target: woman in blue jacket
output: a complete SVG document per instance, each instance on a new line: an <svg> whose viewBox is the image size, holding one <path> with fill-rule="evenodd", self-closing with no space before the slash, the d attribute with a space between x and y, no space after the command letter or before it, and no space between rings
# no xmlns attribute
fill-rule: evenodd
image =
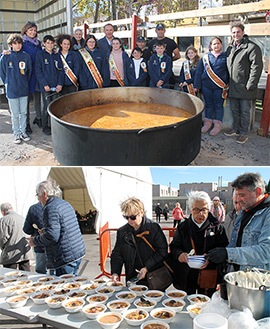
<svg viewBox="0 0 270 329"><path fill-rule="evenodd" d="M65 73L64 85L63 86L61 93L62 95L77 91L78 89L78 79L80 67L78 59L78 55L75 51L71 50L72 40L71 36L69 35L59 35L56 41L59 48L59 53L62 60Z"/></svg>
<svg viewBox="0 0 270 329"><path fill-rule="evenodd" d="M147 63L142 57L143 54L142 51L139 47L136 47L132 50L130 62L127 70L127 74L129 83L129 86L147 86L148 82L148 70Z"/></svg>
<svg viewBox="0 0 270 329"><path fill-rule="evenodd" d="M86 38L84 47L83 49L79 49L78 53L80 66L79 79L80 89L85 90L99 88L109 86L109 66L104 53L98 48L97 41L94 35L88 35ZM93 61L95 65L90 65L87 63Z"/></svg>
<svg viewBox="0 0 270 329"><path fill-rule="evenodd" d="M35 63L36 53L42 50L41 46L41 42L37 38L37 26L35 22L27 22L23 27L21 31L23 38L23 45L22 50L26 52L31 56L32 64L32 74L31 79L29 83L29 94L31 94L33 98L35 112L36 116L32 124L37 124L40 129L42 127L41 102L41 95L39 91L36 91L36 86ZM32 131L30 126L30 122L29 105L30 97L28 97L27 120L27 125L26 132L31 133Z"/></svg>
<svg viewBox="0 0 270 329"><path fill-rule="evenodd" d="M226 93L228 86L229 76L226 61L227 60L226 55L222 50L222 40L218 37L213 37L210 41L210 51L204 55L199 64L195 76L194 87L196 92L201 88L205 102L205 114L204 125L202 128L202 133L206 133L211 127L214 122L214 128L210 131L210 135L214 136L218 135L222 128L222 122L224 111L223 103L226 98Z"/></svg>

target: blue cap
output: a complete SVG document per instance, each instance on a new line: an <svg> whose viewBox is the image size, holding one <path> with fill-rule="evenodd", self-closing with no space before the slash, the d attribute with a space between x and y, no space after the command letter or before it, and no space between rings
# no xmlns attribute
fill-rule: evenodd
<svg viewBox="0 0 270 329"><path fill-rule="evenodd" d="M165 25L161 23L159 23L158 25L157 23L156 30L161 29L165 29Z"/></svg>
<svg viewBox="0 0 270 329"><path fill-rule="evenodd" d="M137 42L142 41L146 41L146 40L143 36L139 36L138 38L137 36Z"/></svg>

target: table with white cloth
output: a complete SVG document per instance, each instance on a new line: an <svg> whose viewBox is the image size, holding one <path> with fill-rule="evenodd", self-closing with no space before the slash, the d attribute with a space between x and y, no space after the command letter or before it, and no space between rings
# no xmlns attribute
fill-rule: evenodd
<svg viewBox="0 0 270 329"><path fill-rule="evenodd" d="M46 304L38 305L33 303L33 301L29 298L25 306L20 308L11 308L6 301L6 297L3 292L3 286L0 286L0 313L6 315L22 320L29 323L39 323L53 326L60 329L71 329L75 328L86 329L96 329L100 327L96 320L90 320L82 312L74 313L67 313L63 307L56 309L49 308ZM192 320L186 311L181 312L176 314L174 320L170 324L171 329L192 329ZM19 271L26 274L27 274L29 280L36 281L40 278L46 276L38 273ZM124 319L118 328L123 329L130 329L134 327L127 324ZM14 272L14 269L8 269L0 267L0 276L2 276L9 272ZM114 294L108 301L115 299ZM162 304L158 302L157 307L162 307ZM136 307L132 304L130 308L134 308ZM150 320L150 314L148 320Z"/></svg>

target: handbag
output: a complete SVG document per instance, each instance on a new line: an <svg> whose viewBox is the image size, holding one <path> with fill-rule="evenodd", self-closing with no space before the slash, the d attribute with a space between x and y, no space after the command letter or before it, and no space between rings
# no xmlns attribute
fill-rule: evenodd
<svg viewBox="0 0 270 329"><path fill-rule="evenodd" d="M151 272L147 272L146 277L148 287L152 290L159 290L164 291L173 283L173 279L171 273L173 273L173 271L166 261L163 261L164 266L161 267ZM150 243L144 236L145 233L149 235L149 231L146 231L142 233L135 236L142 238L150 247L154 252L156 252L152 245ZM142 265L143 266L144 266L142 261L140 255L134 236L133 237L133 241L135 244L136 250L140 261Z"/></svg>

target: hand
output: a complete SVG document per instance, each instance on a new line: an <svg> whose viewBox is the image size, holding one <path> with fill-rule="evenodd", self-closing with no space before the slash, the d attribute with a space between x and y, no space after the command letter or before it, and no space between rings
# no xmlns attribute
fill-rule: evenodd
<svg viewBox="0 0 270 329"><path fill-rule="evenodd" d="M118 274L115 273L111 275L113 276L111 277L114 283L118 281L119 281L119 277Z"/></svg>
<svg viewBox="0 0 270 329"><path fill-rule="evenodd" d="M207 267L209 263L209 261L207 258L206 260L203 265L202 265L200 269L202 270L203 269Z"/></svg>
<svg viewBox="0 0 270 329"><path fill-rule="evenodd" d="M57 85L56 87L56 91L57 93L61 92L62 88L62 86L61 85Z"/></svg>
<svg viewBox="0 0 270 329"><path fill-rule="evenodd" d="M29 242L28 243L31 247L35 247L36 246L33 241L34 238L30 237L31 238L27 238L25 239Z"/></svg>
<svg viewBox="0 0 270 329"><path fill-rule="evenodd" d="M164 81L163 80L159 80L156 85L158 87L162 86L164 83Z"/></svg>
<svg viewBox="0 0 270 329"><path fill-rule="evenodd" d="M221 247L217 247L207 252L209 253L206 254L206 258L216 264L221 264L226 262L227 257L227 253L226 248Z"/></svg>
<svg viewBox="0 0 270 329"><path fill-rule="evenodd" d="M194 90L196 93L200 90L198 88L194 88Z"/></svg>
<svg viewBox="0 0 270 329"><path fill-rule="evenodd" d="M50 90L50 88L47 84L45 87L44 85L44 90L47 92L51 91Z"/></svg>
<svg viewBox="0 0 270 329"><path fill-rule="evenodd" d="M178 258L178 261L182 263L183 262L184 263L188 263L188 253L183 252L183 253L180 254Z"/></svg>
<svg viewBox="0 0 270 329"><path fill-rule="evenodd" d="M3 50L2 55L7 55L11 54L11 51L9 50Z"/></svg>
<svg viewBox="0 0 270 329"><path fill-rule="evenodd" d="M142 267L138 273L137 277L139 280L144 279L148 271L146 267L143 268Z"/></svg>

